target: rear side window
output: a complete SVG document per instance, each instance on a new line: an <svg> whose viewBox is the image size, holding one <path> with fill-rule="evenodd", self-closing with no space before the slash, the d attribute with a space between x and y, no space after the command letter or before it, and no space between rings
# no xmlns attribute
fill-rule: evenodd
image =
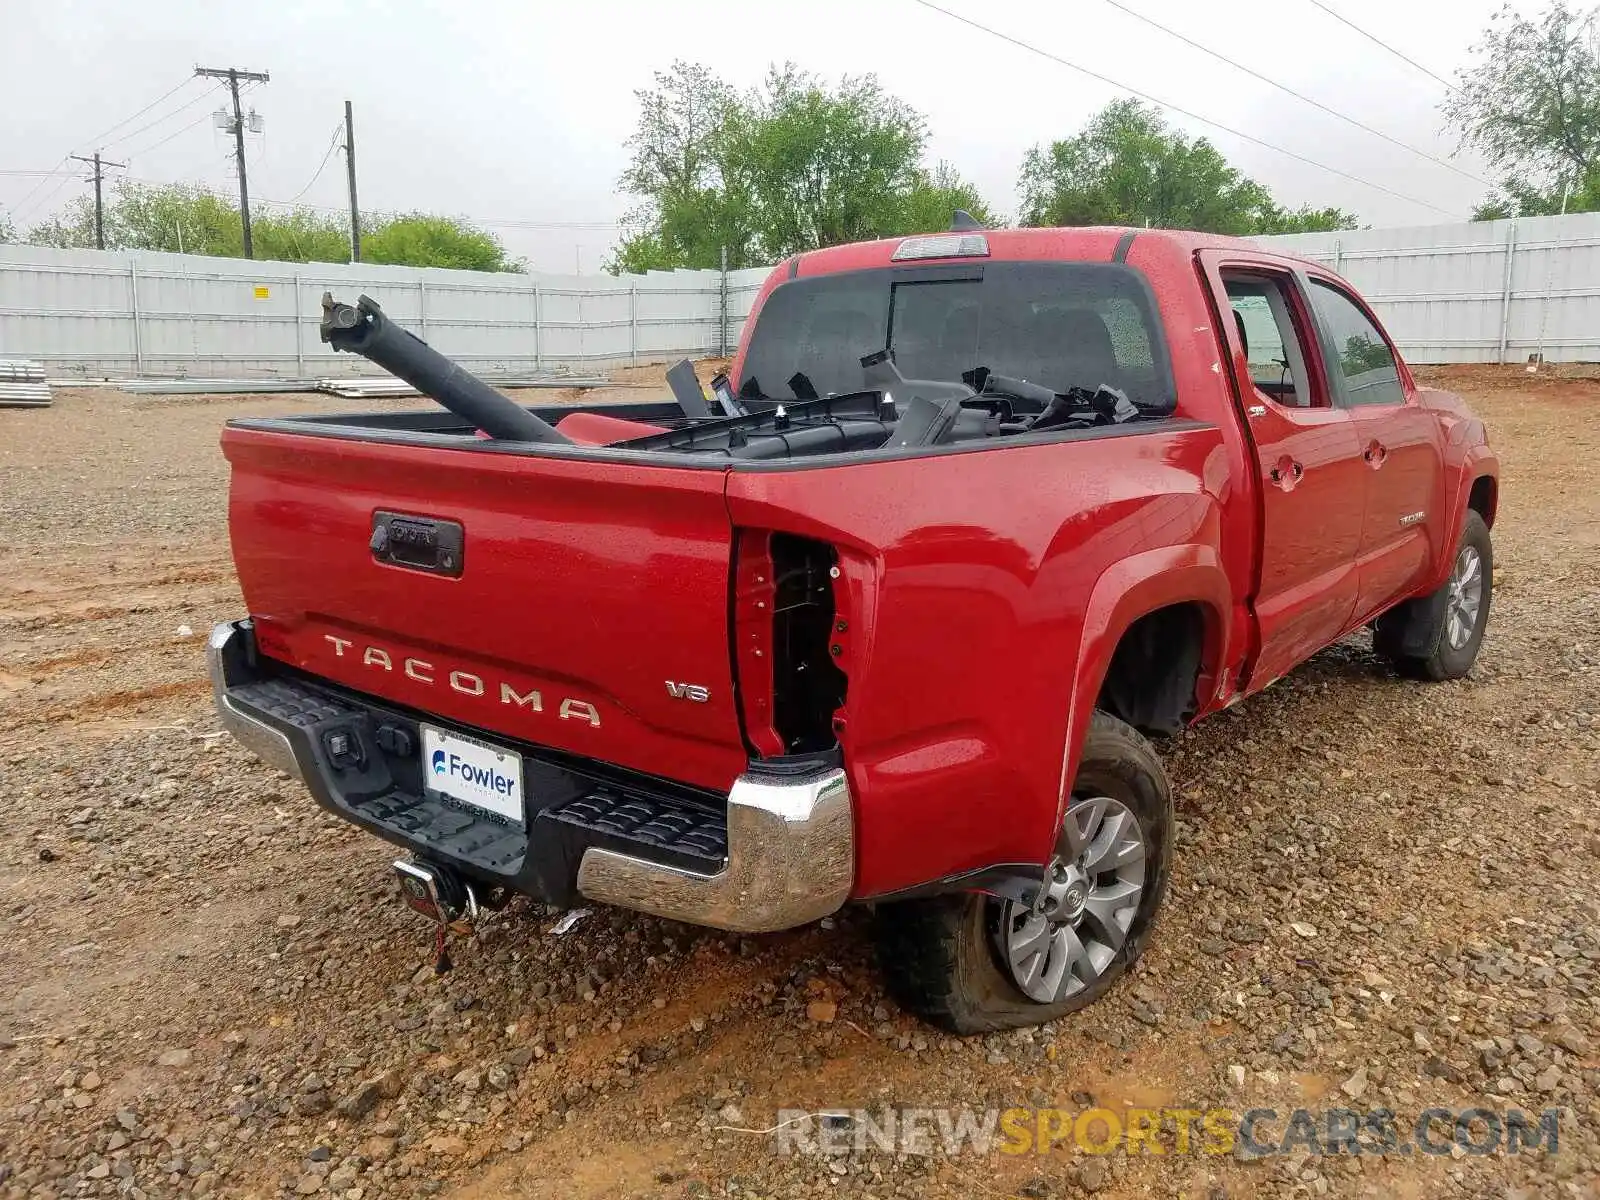
<svg viewBox="0 0 1600 1200"><path fill-rule="evenodd" d="M797 372L821 395L859 391L865 386L859 359L888 347L907 378L953 381L980 365L999 375L1024 379L1058 392L1106 384L1123 391L1145 411L1170 412L1175 402L1167 349L1144 276L1126 265L1089 263L985 263L944 267L885 268L791 281L774 290L758 315L744 364L740 387L774 399L792 398Z"/></svg>
<svg viewBox="0 0 1600 1200"><path fill-rule="evenodd" d="M1331 369L1342 377L1345 394L1350 405L1400 405L1405 399L1394 356L1384 338L1364 312L1339 289L1313 278L1310 291L1313 304L1332 342L1335 357Z"/></svg>
<svg viewBox="0 0 1600 1200"><path fill-rule="evenodd" d="M1284 289L1289 285L1286 277L1224 274L1223 278L1239 342L1246 352L1250 382L1255 390L1288 407L1308 407L1318 402L1307 371L1302 336Z"/></svg>

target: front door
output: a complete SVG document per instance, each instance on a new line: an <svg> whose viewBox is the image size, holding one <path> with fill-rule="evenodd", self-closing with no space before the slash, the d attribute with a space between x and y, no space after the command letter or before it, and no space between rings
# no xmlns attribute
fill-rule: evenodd
<svg viewBox="0 0 1600 1200"><path fill-rule="evenodd" d="M1349 411L1366 473L1365 512L1358 556L1359 588L1355 614L1364 621L1412 594L1442 550L1428 541L1442 527L1438 519L1444 505L1439 422L1418 406L1391 346L1373 318L1359 302L1332 281L1313 277L1308 283L1313 306L1324 340L1329 385Z"/></svg>
<svg viewBox="0 0 1600 1200"><path fill-rule="evenodd" d="M1213 263L1213 281L1227 305L1222 315L1242 416L1257 457L1263 522L1254 603L1260 645L1245 688L1250 692L1264 686L1345 632L1355 607L1359 580L1355 565L1364 514L1363 462L1349 412L1336 404L1320 373L1321 359L1308 309L1290 273L1257 265Z"/></svg>

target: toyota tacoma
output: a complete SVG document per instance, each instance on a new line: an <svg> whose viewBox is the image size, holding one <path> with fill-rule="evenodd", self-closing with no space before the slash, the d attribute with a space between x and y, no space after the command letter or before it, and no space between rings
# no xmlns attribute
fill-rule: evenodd
<svg viewBox="0 0 1600 1200"><path fill-rule="evenodd" d="M445 927L467 928L479 909L521 892L557 906L596 901L724 930L771 931L807 924L851 903L872 904L889 988L910 1010L964 1033L1041 1022L1089 1004L1124 972L1149 939L1174 856L1171 789L1150 741L1257 693L1323 647L1365 626L1401 675L1447 681L1471 669L1489 618L1498 465L1481 424L1455 395L1418 385L1367 303L1326 267L1213 235L1100 228L985 230L961 220L953 231L809 251L779 264L761 290L729 371L711 390L675 378L678 402L562 408L519 407L396 325L372 302L324 302L323 339L384 366L441 403L435 410L233 420L225 429L231 541L248 615L212 631L208 656L218 712L232 734L339 816L410 852L396 867L412 903Z"/></svg>

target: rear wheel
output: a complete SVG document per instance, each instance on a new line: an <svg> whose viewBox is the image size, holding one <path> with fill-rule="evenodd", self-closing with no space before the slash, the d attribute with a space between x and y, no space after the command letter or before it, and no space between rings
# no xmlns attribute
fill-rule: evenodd
<svg viewBox="0 0 1600 1200"><path fill-rule="evenodd" d="M1433 594L1404 603L1379 618L1374 627L1374 649L1392 662L1401 674L1414 678L1438 681L1462 677L1470 671L1478 654L1488 623L1493 577L1493 555L1489 531L1480 514L1469 509L1447 582Z"/></svg>
<svg viewBox="0 0 1600 1200"><path fill-rule="evenodd" d="M1164 771L1150 744L1131 727L1099 711L1093 717L1071 799L1040 896L1034 904L967 893L908 901L881 908L878 920L879 951L890 990L901 1005L932 1022L961 1034L1039 1024L1082 1008L1103 994L1141 953L1165 891L1171 851L1171 797Z"/></svg>

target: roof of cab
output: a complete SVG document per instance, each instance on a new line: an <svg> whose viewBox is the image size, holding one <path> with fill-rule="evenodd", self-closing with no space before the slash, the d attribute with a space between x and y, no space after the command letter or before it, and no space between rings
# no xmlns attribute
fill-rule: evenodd
<svg viewBox="0 0 1600 1200"><path fill-rule="evenodd" d="M1010 228L978 231L987 239L989 261L1111 261L1124 259L1135 243L1156 243L1172 253L1187 258L1200 249L1235 249L1274 258L1311 264L1307 260L1258 245L1248 239L1201 232L1133 227L1084 227ZM908 237L899 237L847 244L802 253L780 265L791 277L824 274L891 265L891 255ZM926 264L961 261L958 257L920 260Z"/></svg>

